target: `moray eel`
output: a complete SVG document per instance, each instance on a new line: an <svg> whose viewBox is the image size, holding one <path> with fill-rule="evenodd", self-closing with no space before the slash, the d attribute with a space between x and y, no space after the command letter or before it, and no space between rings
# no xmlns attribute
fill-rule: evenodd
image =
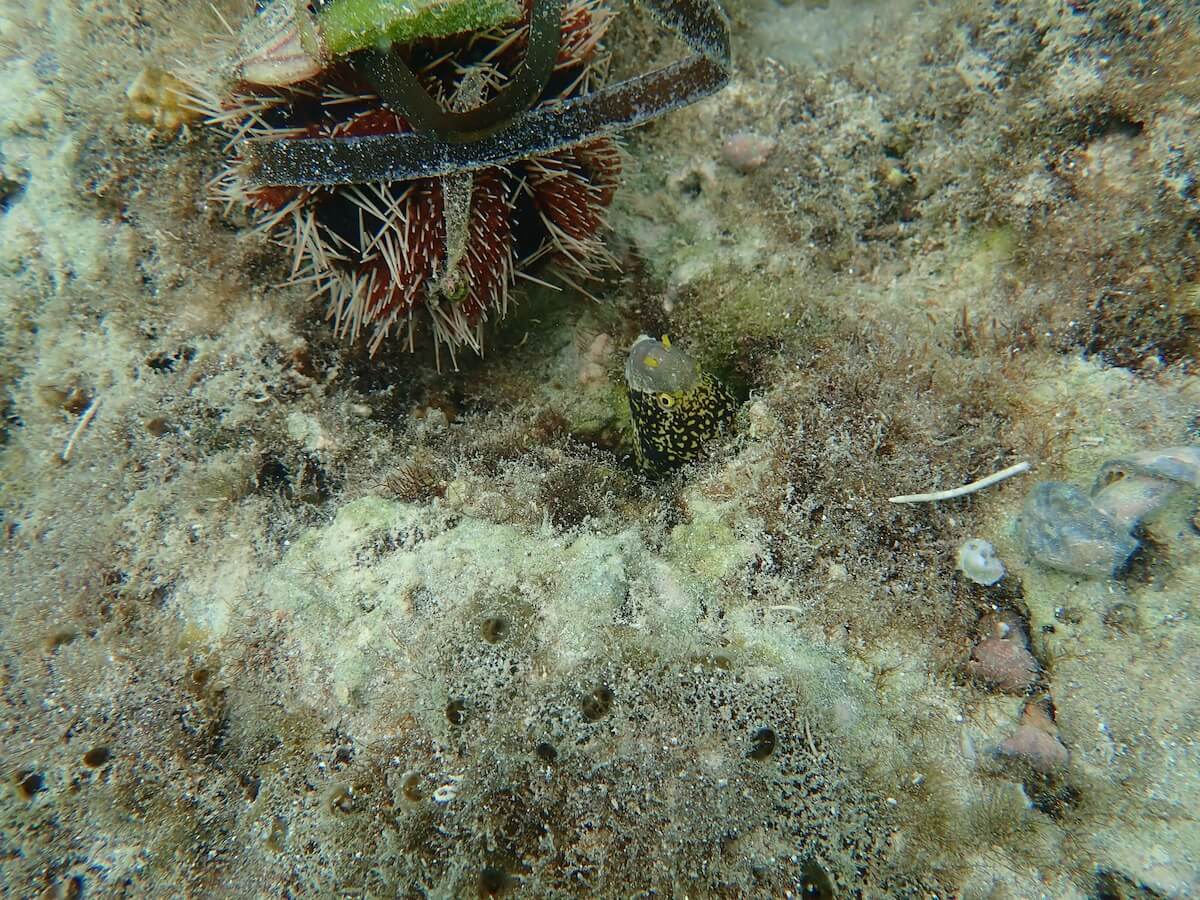
<svg viewBox="0 0 1200 900"><path fill-rule="evenodd" d="M650 471L665 472L679 467L697 458L706 442L719 432L731 419L737 407L734 395L710 374L703 371L687 353L671 344L665 335L661 341L643 335L632 345L625 367L625 375L635 439L635 450L639 466Z"/></svg>

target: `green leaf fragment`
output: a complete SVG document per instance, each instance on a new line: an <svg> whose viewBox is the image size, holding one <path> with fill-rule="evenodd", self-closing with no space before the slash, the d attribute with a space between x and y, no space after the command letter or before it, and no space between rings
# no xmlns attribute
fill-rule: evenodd
<svg viewBox="0 0 1200 900"><path fill-rule="evenodd" d="M364 48L445 36L470 31L482 30L519 20L522 14L521 5L515 0L334 0L319 9L317 20L325 48L334 56L341 56Z"/></svg>

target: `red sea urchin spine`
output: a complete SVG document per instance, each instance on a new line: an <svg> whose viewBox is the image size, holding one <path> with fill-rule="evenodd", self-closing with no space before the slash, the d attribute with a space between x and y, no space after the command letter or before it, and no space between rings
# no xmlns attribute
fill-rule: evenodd
<svg viewBox="0 0 1200 900"><path fill-rule="evenodd" d="M616 266L598 236L605 223L605 210L612 199L620 172L620 158L615 144L610 138L600 140L550 156L532 159L525 164L528 186L554 249L575 269L586 275L591 273L594 260L602 259Z"/></svg>
<svg viewBox="0 0 1200 900"><path fill-rule="evenodd" d="M411 313L424 296L426 285L435 275L445 240L441 184L435 179L424 179L403 185L399 196L393 198L390 184L373 186L380 202L376 208L382 225L373 238L365 244L359 268L371 273L365 281L330 290L330 318L334 319L336 334L357 339L364 322L375 327L369 347L372 354L402 316L409 322L411 344ZM359 193L357 186L347 192Z"/></svg>
<svg viewBox="0 0 1200 900"><path fill-rule="evenodd" d="M423 304L429 313L437 347L469 345L478 353L483 350L483 327L492 309L503 319L514 274L512 215L506 170L495 168L473 173L463 258L457 262L460 290L439 289L453 274L443 252L448 242L442 179L422 179L402 184L403 192L397 197L392 196L393 185L370 185L370 198L358 185L343 189L360 208L360 232L366 233L364 212L382 225L362 247L360 268L370 272L367 278L330 287L332 317L337 335L357 338L364 323L375 326L368 348L373 354L400 319L408 322L410 346L413 310Z"/></svg>

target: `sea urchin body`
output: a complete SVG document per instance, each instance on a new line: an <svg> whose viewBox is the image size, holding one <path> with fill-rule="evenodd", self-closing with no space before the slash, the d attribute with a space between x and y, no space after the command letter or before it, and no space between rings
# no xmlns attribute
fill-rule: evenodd
<svg viewBox="0 0 1200 900"><path fill-rule="evenodd" d="M437 347L482 349L485 322L504 317L514 281L528 267L543 260L557 263L564 279L588 278L612 262L600 237L620 172L619 152L612 137L601 136L549 154L427 178L328 185L270 184L248 177L238 149L245 138L294 141L405 134L415 129L381 97L370 70L349 56L324 65L314 74L299 68L302 80L280 85L266 66L245 66L231 96L210 106L210 120L231 132L233 156L214 184L214 194L228 204L248 206L259 229L290 249L293 282L311 285L314 297L325 295L337 334L354 338L367 331L372 354L389 335L400 333L411 350L421 309L425 311ZM412 70L427 92L448 110L471 110L500 93L524 64L532 0L525 0L523 17L508 25L393 47L386 51ZM557 54L549 81L534 105L559 102L591 88L601 64L600 43L610 16L597 0L570 0L563 8Z"/></svg>

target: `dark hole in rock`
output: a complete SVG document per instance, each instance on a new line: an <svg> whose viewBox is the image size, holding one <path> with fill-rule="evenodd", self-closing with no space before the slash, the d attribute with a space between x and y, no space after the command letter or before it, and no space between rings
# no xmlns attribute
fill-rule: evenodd
<svg viewBox="0 0 1200 900"><path fill-rule="evenodd" d="M776 749L776 735L772 728L764 727L755 732L751 741L751 747L747 754L749 758L761 761L770 757Z"/></svg>
<svg viewBox="0 0 1200 900"><path fill-rule="evenodd" d="M14 205L18 202L25 190L24 183L10 179L0 178L0 214L4 214Z"/></svg>
<svg viewBox="0 0 1200 900"><path fill-rule="evenodd" d="M164 417L153 417L145 420L144 425L148 433L155 437L162 437L174 430Z"/></svg>
<svg viewBox="0 0 1200 900"><path fill-rule="evenodd" d="M157 372L164 373L173 372L177 363L177 359L165 353L160 353L149 357L146 361L147 366L151 369Z"/></svg>
<svg viewBox="0 0 1200 900"><path fill-rule="evenodd" d="M401 790L404 797L409 801L414 803L419 802L422 798L422 794L420 788L420 776L415 773L410 773L404 777L401 786Z"/></svg>
<svg viewBox="0 0 1200 900"><path fill-rule="evenodd" d="M508 630L508 624L506 620L500 617L490 617L481 622L481 634L485 641L492 644L497 643L503 640L507 634Z"/></svg>
<svg viewBox="0 0 1200 900"><path fill-rule="evenodd" d="M99 768L106 764L111 758L111 753L108 747L100 746L91 749L84 753L82 759L85 765L91 768Z"/></svg>
<svg viewBox="0 0 1200 900"><path fill-rule="evenodd" d="M55 630L48 635L44 643L44 648L46 653L51 654L56 652L61 647L71 643L79 636L78 632L72 628L63 626Z"/></svg>
<svg viewBox="0 0 1200 900"><path fill-rule="evenodd" d="M284 463L276 458L268 457L261 464L256 476L256 484L259 490L265 493L282 492L290 496L291 482L289 469Z"/></svg>
<svg viewBox="0 0 1200 900"><path fill-rule="evenodd" d="M820 865L814 859L808 859L805 864L802 871L801 890L800 896L804 898L813 898L813 900L832 900L835 896L834 887L828 875Z"/></svg>
<svg viewBox="0 0 1200 900"><path fill-rule="evenodd" d="M510 879L508 875L503 869L493 866L487 866L481 871L478 884L480 897L495 897L500 896L510 887Z"/></svg>
<svg viewBox="0 0 1200 900"><path fill-rule="evenodd" d="M336 784L331 789L327 798L327 807L330 813L347 815L355 811L355 806L353 794L349 786L342 784Z"/></svg>
<svg viewBox="0 0 1200 900"><path fill-rule="evenodd" d="M603 685L594 689L583 701L581 705L582 711L586 719L590 721L597 721L607 715L611 708L615 696L609 687Z"/></svg>
<svg viewBox="0 0 1200 900"><path fill-rule="evenodd" d="M679 190L682 195L690 199L698 197L703 192L703 187L701 177L698 172L691 172L679 182Z"/></svg>
<svg viewBox="0 0 1200 900"><path fill-rule="evenodd" d="M29 770L21 770L16 774L17 791L23 799L29 800L44 788L44 777L39 773Z"/></svg>

